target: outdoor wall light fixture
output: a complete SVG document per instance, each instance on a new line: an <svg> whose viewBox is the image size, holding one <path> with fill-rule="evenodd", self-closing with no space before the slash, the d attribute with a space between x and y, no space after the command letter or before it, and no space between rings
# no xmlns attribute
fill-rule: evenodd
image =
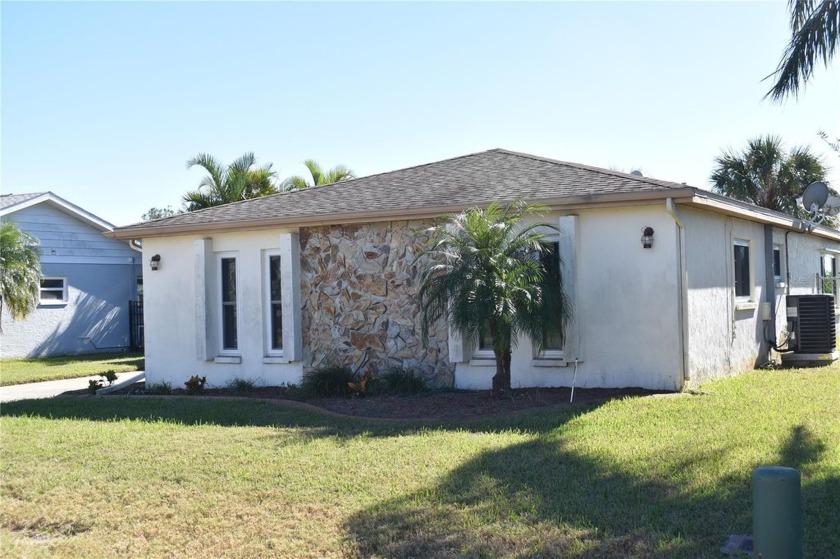
<svg viewBox="0 0 840 559"><path fill-rule="evenodd" d="M155 255L151 257L150 264L151 269L152 271L156 271L159 269L160 265L161 257L159 254L155 254Z"/></svg>
<svg viewBox="0 0 840 559"><path fill-rule="evenodd" d="M648 226L642 229L643 234L641 238L641 241L643 248L648 249L652 248L653 243L654 239L654 229Z"/></svg>

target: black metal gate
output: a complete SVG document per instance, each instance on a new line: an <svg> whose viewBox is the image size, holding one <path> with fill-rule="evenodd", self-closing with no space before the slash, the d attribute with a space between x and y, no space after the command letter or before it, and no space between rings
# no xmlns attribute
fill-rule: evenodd
<svg viewBox="0 0 840 559"><path fill-rule="evenodd" d="M137 351L144 349L144 332L143 305L143 301L129 301L130 338L131 349Z"/></svg>

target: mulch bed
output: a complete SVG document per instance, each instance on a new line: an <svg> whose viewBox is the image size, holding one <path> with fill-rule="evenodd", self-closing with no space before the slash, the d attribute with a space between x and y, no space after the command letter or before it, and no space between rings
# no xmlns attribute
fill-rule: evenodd
<svg viewBox="0 0 840 559"><path fill-rule="evenodd" d="M476 391L434 391L413 395L378 395L361 398L318 398L302 400L289 398L288 388L268 386L240 392L226 388L202 390L201 397L240 397L299 401L329 411L350 416L378 418L409 419L458 419L505 414L523 410L570 405L570 388L538 388L516 389L500 396L488 390ZM575 388L574 404L582 404L626 397L638 397L667 393L660 391L655 391L632 388L614 389L587 389ZM142 383L132 388L115 394L142 394ZM174 390L173 395L184 395L184 390Z"/></svg>

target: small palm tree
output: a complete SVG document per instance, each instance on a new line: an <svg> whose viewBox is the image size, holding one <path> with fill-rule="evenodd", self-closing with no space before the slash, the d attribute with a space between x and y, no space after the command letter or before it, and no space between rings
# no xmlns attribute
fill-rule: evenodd
<svg viewBox="0 0 840 559"><path fill-rule="evenodd" d="M209 154L201 153L187 162L187 169L197 166L204 168L208 173L202 180L197 190L186 193L183 197L185 211L193 211L224 204L273 194L278 192L273 182L276 173L271 170L271 164L256 169L256 158L252 152L248 152L226 167L218 160Z"/></svg>
<svg viewBox="0 0 840 559"><path fill-rule="evenodd" d="M790 24L792 37L775 72L767 78L777 76L775 85L766 95L777 101L791 94L795 96L813 74L814 68L820 60L827 66L833 56L840 34L840 3L835 0L789 0L791 19Z"/></svg>
<svg viewBox="0 0 840 559"><path fill-rule="evenodd" d="M311 186L319 186L338 182L355 178L353 172L348 168L342 165L336 166L326 172L321 167L316 161L310 159L303 162L311 174L311 180L301 176L293 176L286 179L282 182L280 189L284 191L305 189Z"/></svg>
<svg viewBox="0 0 840 559"><path fill-rule="evenodd" d="M433 322L443 318L466 340L477 342L483 336L491 338L497 371L493 379L493 390L509 390L511 379L511 352L521 334L528 335L541 350L545 339L552 337L563 339L567 322L571 315L571 305L560 285L548 286L545 279L554 276L559 285L559 274L548 273L540 256L552 248L544 242L544 231L558 228L546 225L523 226L523 217L536 214L541 209L517 203L502 207L494 201L486 210L472 209L452 217L448 222L434 228L435 240L427 252L430 264L420 272L420 295L422 334L425 342Z"/></svg>
<svg viewBox="0 0 840 559"><path fill-rule="evenodd" d="M747 149L739 153L730 149L715 159L716 166L710 178L715 192L762 207L801 217L801 210L797 209L796 199L811 182L825 179L826 170L819 157L811 153L807 147L795 147L790 153L786 152L779 137L767 136L749 140Z"/></svg>
<svg viewBox="0 0 840 559"><path fill-rule="evenodd" d="M37 240L22 231L12 222L3 222L0 226L0 317L4 306L8 308L13 319L18 320L25 319L37 305L39 298L41 271L39 253ZM3 324L0 323L0 332Z"/></svg>

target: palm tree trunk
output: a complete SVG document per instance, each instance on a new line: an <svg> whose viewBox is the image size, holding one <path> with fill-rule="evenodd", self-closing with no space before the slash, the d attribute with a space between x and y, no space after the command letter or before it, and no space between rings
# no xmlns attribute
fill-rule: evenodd
<svg viewBox="0 0 840 559"><path fill-rule="evenodd" d="M495 355L496 361L496 373L492 379L492 388L494 392L510 391L511 387L511 351L509 350L502 353L501 355L497 354Z"/></svg>

